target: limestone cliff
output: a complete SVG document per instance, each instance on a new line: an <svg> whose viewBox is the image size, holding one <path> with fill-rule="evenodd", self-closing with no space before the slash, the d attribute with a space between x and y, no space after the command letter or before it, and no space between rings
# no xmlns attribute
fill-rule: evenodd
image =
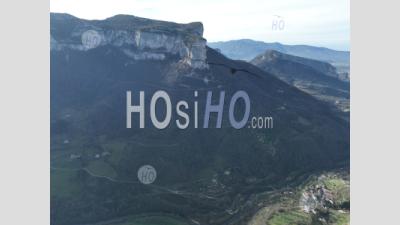
<svg viewBox="0 0 400 225"><path fill-rule="evenodd" d="M203 32L203 25L199 22L183 24L146 19L133 16L123 15L119 15L103 20L84 20L65 14L61 16L58 14L57 19L52 20L51 39L50 47L52 51L59 51L67 49L71 49L81 51L88 51L100 46L110 45L120 48L125 54L135 60L164 60L170 56L177 59L182 63L186 64L195 69L207 69L206 56L206 39L202 38ZM64 27L56 26L57 23L63 23Z"/></svg>

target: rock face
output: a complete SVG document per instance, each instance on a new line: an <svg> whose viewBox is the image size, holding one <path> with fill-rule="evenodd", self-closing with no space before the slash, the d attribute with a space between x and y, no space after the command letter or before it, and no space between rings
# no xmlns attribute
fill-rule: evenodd
<svg viewBox="0 0 400 225"><path fill-rule="evenodd" d="M348 178L345 177L339 174L328 174L326 175L322 175L318 177L318 181L311 185L307 187L303 192L299 200L299 206L304 212L309 213L316 214L320 212L328 211L329 209L344 210L349 210L350 200L350 187Z"/></svg>
<svg viewBox="0 0 400 225"><path fill-rule="evenodd" d="M112 17L102 21L94 20L82 20L69 15L52 14L52 18L57 15L57 19L52 19L51 40L50 46L52 51L61 51L67 49L86 51L102 46L109 45L120 48L123 52L135 60L163 60L169 56L178 58L179 62L186 64L195 69L207 69L206 58L206 39L202 38L203 32L203 25L199 22L186 24L182 24L146 19L132 16L120 15ZM63 23L65 26L57 26L57 23ZM65 32L69 33L66 38Z"/></svg>

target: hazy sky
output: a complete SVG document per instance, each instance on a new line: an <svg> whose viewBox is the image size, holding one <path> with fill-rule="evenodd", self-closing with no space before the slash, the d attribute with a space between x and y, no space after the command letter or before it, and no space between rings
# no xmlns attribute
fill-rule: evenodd
<svg viewBox="0 0 400 225"><path fill-rule="evenodd" d="M327 47L340 50L348 50L350 45L350 0L239 0L205 0L199 1L187 0L71 0L50 0L50 12L65 12L81 18L90 19L103 19L118 14L129 14L142 17L184 23L200 21L204 24L204 36L209 42L230 40L246 38L268 42L280 42L286 44L306 44ZM279 26L273 26L274 21Z"/></svg>

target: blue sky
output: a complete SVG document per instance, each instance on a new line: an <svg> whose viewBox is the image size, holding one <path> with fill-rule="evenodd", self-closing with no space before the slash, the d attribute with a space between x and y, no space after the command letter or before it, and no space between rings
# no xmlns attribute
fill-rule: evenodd
<svg viewBox="0 0 400 225"><path fill-rule="evenodd" d="M286 44L304 44L327 47L339 50L350 50L350 0L345 0L239 0L205 0L201 1L187 0L71 0L50 0L50 11L69 13L78 17L88 19L103 19L118 14L129 14L141 17L185 23L196 21L202 21L205 29L204 36L209 42L222 41L245 38L269 42L280 42ZM280 28L272 28L274 23L280 22Z"/></svg>

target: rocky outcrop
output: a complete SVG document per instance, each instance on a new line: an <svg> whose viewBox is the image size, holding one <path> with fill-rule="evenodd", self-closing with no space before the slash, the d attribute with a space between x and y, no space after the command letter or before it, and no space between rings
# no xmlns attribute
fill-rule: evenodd
<svg viewBox="0 0 400 225"><path fill-rule="evenodd" d="M303 191L299 201L299 205L302 210L307 213L311 213L315 214L319 211L323 211L328 209L347 210L349 209L350 199L350 190L349 181L344 178L342 174L328 174L326 175L321 175L316 183L309 186Z"/></svg>
<svg viewBox="0 0 400 225"><path fill-rule="evenodd" d="M322 73L324 75L335 78L338 78L338 74L335 67L330 64L326 62L297 56L293 55L286 54L278 51L272 50L267 50L262 54L256 57L251 61L252 63L257 65L262 64L266 64L277 61L288 61L303 65L311 68L317 71Z"/></svg>
<svg viewBox="0 0 400 225"><path fill-rule="evenodd" d="M51 17L58 17L58 20L52 19L51 40L50 47L52 51L60 51L66 49L70 49L80 51L88 51L101 46L110 45L119 48L128 56L135 60L164 60L171 56L171 58L178 58L180 62L184 63L195 69L207 69L206 56L206 40L202 37L203 33L203 26L200 22L185 24L181 24L152 20L130 16L121 15L100 21L93 21L83 20L64 14L52 14ZM65 24L64 20L68 20L69 26L56 26L56 23L61 21ZM69 33L66 38L65 33Z"/></svg>

